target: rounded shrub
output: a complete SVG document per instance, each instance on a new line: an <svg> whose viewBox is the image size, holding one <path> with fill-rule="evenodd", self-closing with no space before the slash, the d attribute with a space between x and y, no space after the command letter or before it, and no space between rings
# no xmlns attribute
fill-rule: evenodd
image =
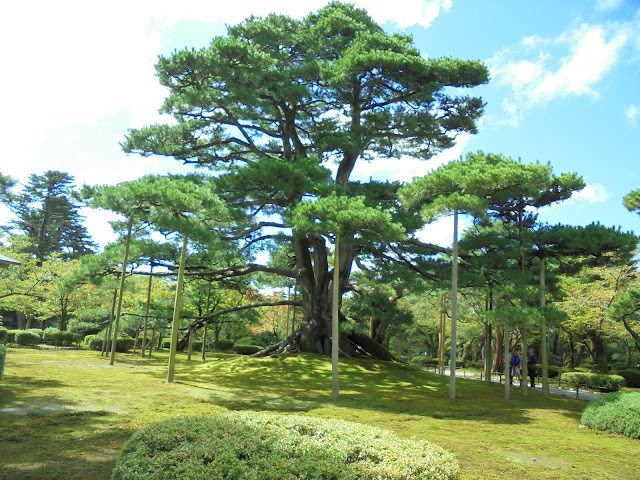
<svg viewBox="0 0 640 480"><path fill-rule="evenodd" d="M410 363L413 365L419 366L423 367L428 366L438 365L439 361L439 359L437 358L420 355L411 358Z"/></svg>
<svg viewBox="0 0 640 480"><path fill-rule="evenodd" d="M5 344L8 338L8 334L9 330L7 328L0 326L0 344Z"/></svg>
<svg viewBox="0 0 640 480"><path fill-rule="evenodd" d="M54 345L58 345L62 344L62 332L57 328L53 327L49 327L44 330L43 335L43 340L47 343L53 344Z"/></svg>
<svg viewBox="0 0 640 480"><path fill-rule="evenodd" d="M394 433L369 426L344 421L298 416L280 416L246 412L232 414L220 413L205 417L176 418L151 425L137 432L125 445L112 473L112 479L186 479L221 478L232 480L292 480L300 478L346 480L369 479L403 480L414 478L438 480L459 478L457 464L453 456L439 447L424 441L399 439Z"/></svg>
<svg viewBox="0 0 640 480"><path fill-rule="evenodd" d="M640 439L640 392L631 391L633 392L616 392L607 394L589 403L583 412L581 422L585 425L593 429L600 430L623 435L636 439Z"/></svg>
<svg viewBox="0 0 640 480"><path fill-rule="evenodd" d="M222 339L224 340L219 340L216 342L214 342L214 349L220 351L231 351L234 345L234 342L230 340L226 340Z"/></svg>
<svg viewBox="0 0 640 480"><path fill-rule="evenodd" d="M116 350L117 352L121 352L123 353L128 351L133 348L133 347L135 340L133 337L125 336L118 336L117 342L116 345Z"/></svg>
<svg viewBox="0 0 640 480"><path fill-rule="evenodd" d="M20 345L36 345L41 342L41 338L39 334L29 331L20 331L15 334L15 342Z"/></svg>
<svg viewBox="0 0 640 480"><path fill-rule="evenodd" d="M99 335L91 334L93 335L89 335L85 336L84 340L89 349L98 351L102 350L103 343L104 339L98 336Z"/></svg>
<svg viewBox="0 0 640 480"><path fill-rule="evenodd" d="M234 351L239 354L244 355L251 355L260 351L263 350L263 347L256 345L235 345L234 347Z"/></svg>
<svg viewBox="0 0 640 480"><path fill-rule="evenodd" d="M640 388L640 370L628 369L624 369L614 372L618 375L621 376L625 379L625 383L627 387Z"/></svg>

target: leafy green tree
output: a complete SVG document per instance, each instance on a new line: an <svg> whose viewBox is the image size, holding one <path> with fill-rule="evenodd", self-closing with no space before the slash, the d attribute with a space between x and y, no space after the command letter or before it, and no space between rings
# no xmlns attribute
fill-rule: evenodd
<svg viewBox="0 0 640 480"><path fill-rule="evenodd" d="M32 174L29 178L29 182L17 195L8 191L13 182L7 182L6 176L0 183L4 192L1 197L17 218L4 228L16 233L26 235L31 241L28 253L43 261L49 255L56 252L66 259L74 259L93 252L96 246L90 238L79 213L79 204L73 197L73 177L66 173L57 171L48 171L41 175Z"/></svg>
<svg viewBox="0 0 640 480"><path fill-rule="evenodd" d="M297 341L302 350L329 353L329 343L323 340L331 336L331 270L328 262L327 227L322 234L301 229L293 221L292 213L301 201L320 201L336 191L339 196L363 196L370 207L387 203L394 188L389 185L385 196L374 182L356 183L350 179L356 163L376 156L395 160L407 155L426 159L453 145L456 133L476 133L476 122L483 110L482 100L467 96L450 96L459 91L448 87L468 88L487 82L488 70L478 62L446 58L425 60L407 35L385 33L364 11L337 1L300 21L280 15L249 19L228 29L227 36L214 38L210 46L199 50L184 50L160 59L156 68L161 83L170 89L162 111L175 117L175 125L157 125L129 132L123 149L144 155L167 155L183 162L197 164L216 172L216 191L232 209L233 227L220 233L258 248L272 240L292 242L296 268L256 267L252 269L297 279L304 307L304 322ZM354 231L342 237L339 262L340 286L347 286L354 256L371 241ZM336 165L335 177L329 168Z"/></svg>

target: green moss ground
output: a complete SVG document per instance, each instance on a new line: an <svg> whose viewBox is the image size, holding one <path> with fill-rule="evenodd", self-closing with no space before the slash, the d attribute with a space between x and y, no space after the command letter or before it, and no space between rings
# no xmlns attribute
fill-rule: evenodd
<svg viewBox="0 0 640 480"><path fill-rule="evenodd" d="M393 430L402 436L422 438L440 445L457 456L463 479L637 479L640 468L640 442L629 438L590 430L579 425L585 402L563 397L543 398L538 391L523 397L519 389L512 390L512 400L504 401L502 385L488 385L477 381L458 379L456 400L448 398L448 379L403 365L371 361L350 360L341 362L341 397L336 401L331 400L331 366L328 358L305 354L278 359L261 359L223 354L211 355L206 363L190 361L180 355L174 384L166 384L166 355L161 352L148 360L121 353L113 367L96 352L46 349L12 348L8 352L4 378L0 384L0 479L107 479L124 442L141 426L177 415L204 415L215 411L236 410L274 411L350 420Z"/></svg>

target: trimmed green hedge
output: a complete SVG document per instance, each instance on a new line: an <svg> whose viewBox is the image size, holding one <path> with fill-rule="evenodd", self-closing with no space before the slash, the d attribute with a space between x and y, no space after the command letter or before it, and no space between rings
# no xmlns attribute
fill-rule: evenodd
<svg viewBox="0 0 640 480"><path fill-rule="evenodd" d="M2 380L5 362L6 357L7 349L4 345L0 345L0 381Z"/></svg>
<svg viewBox="0 0 640 480"><path fill-rule="evenodd" d="M427 366L438 365L439 361L439 359L437 358L420 355L412 358L411 358L410 362L412 365L423 366L421 367Z"/></svg>
<svg viewBox="0 0 640 480"><path fill-rule="evenodd" d="M344 421L298 416L282 416L245 412L232 414L220 413L205 417L175 418L148 426L137 432L125 445L113 471L111 478L120 480L145 478L164 479L291 480L304 478L311 479L356 480L360 479L403 480L414 478L438 480L458 478L458 466L453 456L436 445L417 439L404 440L397 437L394 433L369 426Z"/></svg>
<svg viewBox="0 0 640 480"><path fill-rule="evenodd" d="M569 372L561 374L560 385L567 385L573 387L581 387L604 390L605 391L616 391L625 386L625 379L618 375L614 375L580 372Z"/></svg>
<svg viewBox="0 0 640 480"><path fill-rule="evenodd" d="M621 376L625 379L625 383L627 387L640 388L640 371L631 369L623 369L614 373Z"/></svg>
<svg viewBox="0 0 640 480"><path fill-rule="evenodd" d="M98 336L99 335L92 334L90 335L85 336L84 341L87 345L90 350L92 350L101 351L102 349L104 339Z"/></svg>
<svg viewBox="0 0 640 480"><path fill-rule="evenodd" d="M3 327L0 326L0 344L4 344L6 342L8 338L8 334L9 330L7 328Z"/></svg>
<svg viewBox="0 0 640 480"><path fill-rule="evenodd" d="M40 335L34 332L26 330L22 331L22 330L15 333L15 342L19 345L36 345L42 341Z"/></svg>
<svg viewBox="0 0 640 480"><path fill-rule="evenodd" d="M71 345L78 340L78 336L70 331L61 331L58 329L53 327L49 327L44 330L43 335L43 340L48 343L55 345Z"/></svg>
<svg viewBox="0 0 640 480"><path fill-rule="evenodd" d="M581 420L582 424L596 430L600 430L623 435L636 439L640 439L640 392L616 392L605 395L589 403L583 412Z"/></svg>
<svg viewBox="0 0 640 480"><path fill-rule="evenodd" d="M220 351L229 351L233 349L234 343L232 340L218 340L220 341L214 342L214 349Z"/></svg>
<svg viewBox="0 0 640 480"><path fill-rule="evenodd" d="M244 355L251 355L260 351L263 350L263 347L256 345L235 345L234 347L234 351L239 354Z"/></svg>

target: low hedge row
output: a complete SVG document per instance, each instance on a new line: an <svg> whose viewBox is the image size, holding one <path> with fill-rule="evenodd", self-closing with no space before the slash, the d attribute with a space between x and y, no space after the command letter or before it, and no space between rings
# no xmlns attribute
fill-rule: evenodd
<svg viewBox="0 0 640 480"><path fill-rule="evenodd" d="M631 392L616 392L605 395L589 403L584 410L582 416L581 423L593 429L600 430L623 435L636 439L640 439L640 392L633 391Z"/></svg>
<svg viewBox="0 0 640 480"><path fill-rule="evenodd" d="M354 480L360 479L401 480L412 478L439 480L458 478L458 466L452 455L437 446L421 440L407 440L398 438L394 433L368 426L345 421L298 416L282 416L244 412L240 413L220 413L205 417L175 418L148 426L137 432L125 445L112 473L112 478L121 480L145 478L164 479L186 479L223 478L229 480L291 480L303 478L312 479Z"/></svg>
<svg viewBox="0 0 640 480"><path fill-rule="evenodd" d="M625 379L625 383L627 387L640 388L640 370L627 369L623 369L615 372L614 373L621 376Z"/></svg>
<svg viewBox="0 0 640 480"><path fill-rule="evenodd" d="M419 355L411 358L410 362L412 365L423 366L421 367L428 366L436 365L439 363L439 359L437 358Z"/></svg>
<svg viewBox="0 0 640 480"><path fill-rule="evenodd" d="M119 352L124 353L132 349L135 341L134 337L124 336L119 336L117 342L116 347L116 351ZM94 350L98 351L102 350L104 339L97 335L88 335L84 337L84 341L90 350Z"/></svg>
<svg viewBox="0 0 640 480"><path fill-rule="evenodd" d="M0 381L2 380L5 362L6 357L7 349L4 345L0 345Z"/></svg>
<svg viewBox="0 0 640 480"><path fill-rule="evenodd" d="M4 344L7 340L8 336L8 329L4 327L0 327L0 344Z"/></svg>
<svg viewBox="0 0 640 480"><path fill-rule="evenodd" d="M234 351L239 354L244 355L251 355L260 351L264 349L265 348L257 345L235 345L234 347Z"/></svg>
<svg viewBox="0 0 640 480"><path fill-rule="evenodd" d="M562 374L560 378L560 384L575 387L581 387L604 390L605 391L616 391L625 386L625 380L622 376L616 375L601 374L584 372L568 372Z"/></svg>
<svg viewBox="0 0 640 480"><path fill-rule="evenodd" d="M39 334L28 330L23 331L19 331L14 335L15 339L15 343L19 345L36 345L41 342L42 338Z"/></svg>
<svg viewBox="0 0 640 480"><path fill-rule="evenodd" d="M74 343L79 342L78 336L72 332L68 331L61 331L58 329L53 327L49 327L44 330L43 335L43 340L48 343L55 345L71 345Z"/></svg>

